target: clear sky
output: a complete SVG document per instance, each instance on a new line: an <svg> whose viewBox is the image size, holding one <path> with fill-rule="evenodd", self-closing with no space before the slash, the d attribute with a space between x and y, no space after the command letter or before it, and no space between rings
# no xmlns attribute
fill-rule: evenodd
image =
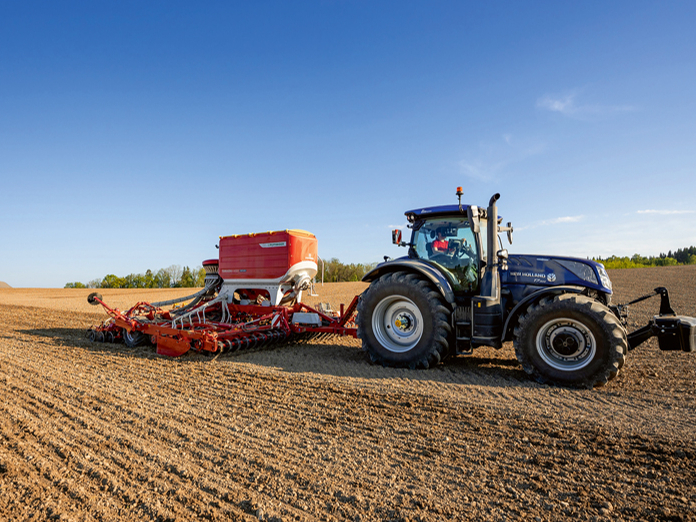
<svg viewBox="0 0 696 522"><path fill-rule="evenodd" d="M464 186L464 202L485 206L493 193L500 191L499 212L516 227L511 253L559 254L580 256L655 255L696 243L696 2L591 1L585 2L376 1L34 2L0 1L0 279L15 287L61 287L68 282L156 270L173 264L195 266L216 255L217 236L291 228L307 229L318 235L320 256L348 262L371 262L406 253L391 244L390 227L405 227L404 210L456 202L455 187Z"/></svg>

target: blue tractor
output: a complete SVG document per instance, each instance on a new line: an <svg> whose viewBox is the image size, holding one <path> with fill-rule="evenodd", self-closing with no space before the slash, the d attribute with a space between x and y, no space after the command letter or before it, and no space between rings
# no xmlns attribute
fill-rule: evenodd
<svg viewBox="0 0 696 522"><path fill-rule="evenodd" d="M360 298L358 305L357 334L372 362L390 366L429 368L453 354L468 354L480 346L502 347L504 342L513 341L516 355L524 370L539 382L568 386L594 387L603 385L615 377L623 365L628 351L656 334L661 350L696 351L696 318L678 316L671 310L667 290L663 288L625 305L611 305L612 285L603 264L584 259L553 256L511 255L503 248L498 234L505 231L511 244L513 225L502 226L497 209L498 194L493 195L487 208L461 204L462 190L458 187L459 204L417 209L405 212L412 234L409 242L402 241L400 230L393 231L393 243L409 248L407 256L391 260L387 258L362 279L371 284ZM626 330L628 305L655 295L662 296L660 312L644 327L630 334Z"/></svg>

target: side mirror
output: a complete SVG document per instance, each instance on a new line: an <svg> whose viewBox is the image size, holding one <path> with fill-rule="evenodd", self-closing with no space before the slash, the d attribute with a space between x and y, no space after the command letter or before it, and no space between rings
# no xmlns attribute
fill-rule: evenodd
<svg viewBox="0 0 696 522"><path fill-rule="evenodd" d="M403 243L402 238L402 231L399 229L394 229L396 230L392 230L392 243L398 246L405 246L405 243Z"/></svg>
<svg viewBox="0 0 696 522"><path fill-rule="evenodd" d="M507 232L507 237L510 245L513 241L513 235L512 237L513 231L513 227L511 222L508 222L506 227L498 227L499 232Z"/></svg>
<svg viewBox="0 0 696 522"><path fill-rule="evenodd" d="M467 214L471 230L475 234L480 233L479 214L479 210L477 206L469 206L467 209Z"/></svg>
<svg viewBox="0 0 696 522"><path fill-rule="evenodd" d="M508 266L509 252L505 249L500 249L496 254L498 258L498 262L502 270L507 270Z"/></svg>

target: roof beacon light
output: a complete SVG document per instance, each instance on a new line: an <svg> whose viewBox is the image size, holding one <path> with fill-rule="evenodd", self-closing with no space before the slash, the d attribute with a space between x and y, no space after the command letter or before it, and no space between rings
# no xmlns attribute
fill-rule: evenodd
<svg viewBox="0 0 696 522"><path fill-rule="evenodd" d="M463 194L463 192L462 187L457 187L456 195L458 196L459 206L460 213L461 212L463 212L461 202L461 197Z"/></svg>

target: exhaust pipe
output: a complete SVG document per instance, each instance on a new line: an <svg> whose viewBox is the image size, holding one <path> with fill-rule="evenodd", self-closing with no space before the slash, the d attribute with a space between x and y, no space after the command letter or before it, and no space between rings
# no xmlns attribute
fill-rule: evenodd
<svg viewBox="0 0 696 522"><path fill-rule="evenodd" d="M501 197L498 192L491 197L487 210L487 219L488 219L486 240L487 246L486 268L481 285L481 296L493 298L498 298L499 294L498 269L498 258L497 253L498 249L497 238L498 225L497 220L497 200Z"/></svg>
<svg viewBox="0 0 696 522"><path fill-rule="evenodd" d="M497 238L498 226L496 201L500 198L500 194L496 193L491 198L486 212L487 222L487 232L486 236L487 252L486 264L481 283L479 296L472 297L471 304L471 340L472 346L487 345L499 348L502 346L502 312L500 298L500 277L498 267L498 251Z"/></svg>

